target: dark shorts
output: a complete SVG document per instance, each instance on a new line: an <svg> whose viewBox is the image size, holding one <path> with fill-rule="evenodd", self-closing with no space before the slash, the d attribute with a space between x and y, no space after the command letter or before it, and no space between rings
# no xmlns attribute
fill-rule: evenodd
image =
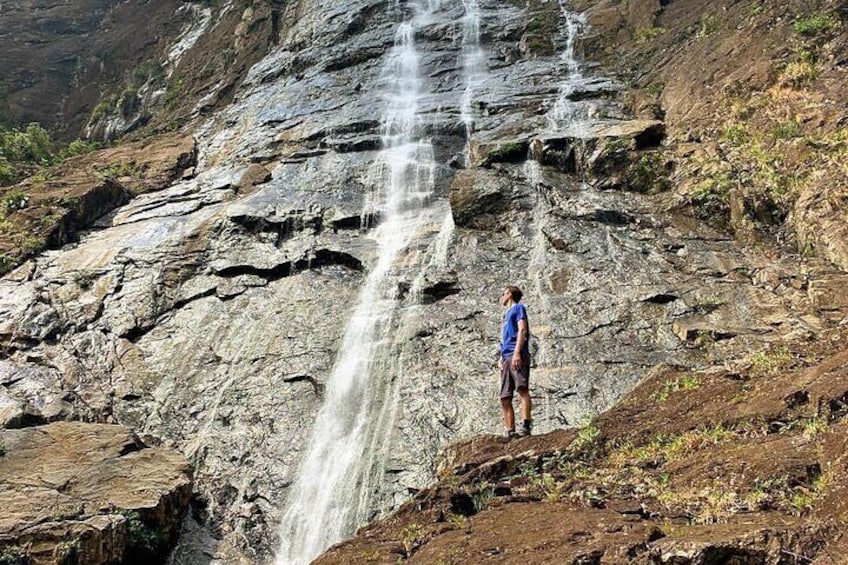
<svg viewBox="0 0 848 565"><path fill-rule="evenodd" d="M529 388L529 380L530 368L529 364L525 359L520 367L516 369L511 366L511 358L505 358L500 373L500 399L511 399L515 390Z"/></svg>

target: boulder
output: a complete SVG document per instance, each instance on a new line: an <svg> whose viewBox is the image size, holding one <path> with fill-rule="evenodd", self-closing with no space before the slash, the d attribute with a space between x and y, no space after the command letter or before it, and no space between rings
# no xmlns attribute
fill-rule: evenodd
<svg viewBox="0 0 848 565"><path fill-rule="evenodd" d="M163 560L176 538L191 495L192 477L189 465L182 455L171 449L144 445L127 427L73 422L60 422L44 426L0 431L0 505L5 509L0 521L0 555L18 556L25 562L40 565L139 563Z"/></svg>
<svg viewBox="0 0 848 565"><path fill-rule="evenodd" d="M479 228L488 225L497 214L507 209L511 199L511 189L506 179L493 174L489 174L483 169L472 171L459 171L454 178L450 191L450 202L455 224L459 226L475 227Z"/></svg>
<svg viewBox="0 0 848 565"><path fill-rule="evenodd" d="M575 174L582 180L602 189L622 189L634 192L647 193L661 192L669 188L668 174L669 164L659 149L665 137L665 127L660 120L629 120L609 123L600 123L581 130L539 136L530 141L529 152L531 157L543 165L551 166L565 173Z"/></svg>

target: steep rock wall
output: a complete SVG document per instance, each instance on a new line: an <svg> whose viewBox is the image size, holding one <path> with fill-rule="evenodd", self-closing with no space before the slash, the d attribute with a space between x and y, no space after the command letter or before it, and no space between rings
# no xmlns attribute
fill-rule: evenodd
<svg viewBox="0 0 848 565"><path fill-rule="evenodd" d="M2 393L43 418L72 418L123 423L181 450L196 467L193 509L174 563L268 563L278 542L276 529L356 293L376 255L368 229L381 218L375 166L387 78L381 73L399 20L409 15L382 2L356 0L342 4L304 1L288 4L278 16L278 46L252 68L228 105L196 128L200 151L197 177L134 199L73 247L48 252L0 281L0 325L7 378ZM417 36L427 91L418 114L436 149L436 210L451 211L456 224L433 222L393 270L402 307L374 370L392 397L391 436L384 440L382 487L374 498L374 515L391 508L432 479L441 447L455 438L499 429L494 386L495 351L501 312L496 299L505 283L517 283L526 289L534 337L536 422L539 433L572 424L611 405L658 363L691 367L758 349L787 335L811 337L832 321L811 314L820 272L744 251L726 236L690 218L669 212L664 198L613 189L641 187L633 165L654 161L658 135L639 136L644 127L618 123L627 117L613 83L600 77L584 79L570 95L594 113L580 136L550 130L546 117L561 93L563 36L547 45L532 41L537 17L558 22L560 8L552 3L527 6L482 3L485 74L475 93L471 167L464 168L466 135L461 106L465 87L460 36L461 2L444 2ZM540 161L526 161L530 147Z"/></svg>

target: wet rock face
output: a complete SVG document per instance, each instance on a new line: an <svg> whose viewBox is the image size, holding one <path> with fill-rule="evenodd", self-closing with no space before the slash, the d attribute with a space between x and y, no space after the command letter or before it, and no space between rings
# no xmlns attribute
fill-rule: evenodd
<svg viewBox="0 0 848 565"><path fill-rule="evenodd" d="M45 426L0 431L0 503L4 509L0 525L0 553L5 557L20 557L21 561L57 565L71 563L102 564L151 562L164 559L176 538L192 492L191 470L185 458L173 449L146 446L126 428L120 426L62 422Z"/></svg>
<svg viewBox="0 0 848 565"><path fill-rule="evenodd" d="M102 221L78 244L47 253L0 280L0 415L10 427L69 418L122 423L178 449L196 466L194 506L171 562L269 563L278 542L276 529L364 275L374 264L377 252L370 230L380 222L383 196L380 127L389 77L384 74L400 15L379 1L290 3L279 14L279 46L252 68L230 106L197 126L199 153L196 171L163 190L140 194ZM462 3L445 3L416 34L424 95L419 101L420 129L434 144L436 193L425 228L393 265L389 281L400 300L372 369L393 401L389 409L374 407L368 417L390 421L378 453L380 486L372 504L374 516L397 505L434 477L438 452L451 439L500 429L495 386L495 357L503 308L496 301L506 283L523 287L530 315L535 429L541 432L574 424L612 404L656 364L695 366L705 358L724 358L789 332L815 334L816 322L792 314L790 304L806 305L806 291L778 280L775 286L756 286L754 274L773 265L759 256L743 254L726 238L701 225L662 212L665 200L629 191L631 153L656 149L637 140L656 123L579 138L582 168L562 166L555 154L577 138L549 131L544 116L558 96L563 67L558 57L522 58L520 44L528 13L503 3L483 2L485 73L475 87L470 167L463 168L466 142L460 107L466 83L456 22L462 18ZM602 127L623 117L618 103L596 101L614 90L607 80L585 79L571 92L580 107L593 104ZM628 158L624 168L603 169L619 151ZM527 149L539 144L540 160L527 161Z"/></svg>

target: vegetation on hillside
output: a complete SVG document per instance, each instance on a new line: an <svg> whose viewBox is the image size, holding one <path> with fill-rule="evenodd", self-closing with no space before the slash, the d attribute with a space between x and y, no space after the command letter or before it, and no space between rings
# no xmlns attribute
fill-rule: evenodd
<svg viewBox="0 0 848 565"><path fill-rule="evenodd" d="M675 161L674 190L693 215L717 228L733 234L740 242L823 258L848 268L848 248L838 230L847 215L844 204L848 179L848 129L845 122L843 55L848 29L844 7L834 0L792 1L780 4L746 0L725 7L672 3L657 8L651 3L630 3L630 10L620 11L620 0L607 0L599 3L577 2L577 9L593 9L598 16L590 21L595 32L583 44L586 59L600 58L634 88L632 109L644 117L659 118L667 124L671 151L679 149Z"/></svg>
<svg viewBox="0 0 848 565"><path fill-rule="evenodd" d="M21 128L10 128L0 127L0 186L5 186L16 183L46 167L53 165L67 158L89 152L99 147L97 144L79 140L66 144L55 141L47 130L38 124L33 123Z"/></svg>

